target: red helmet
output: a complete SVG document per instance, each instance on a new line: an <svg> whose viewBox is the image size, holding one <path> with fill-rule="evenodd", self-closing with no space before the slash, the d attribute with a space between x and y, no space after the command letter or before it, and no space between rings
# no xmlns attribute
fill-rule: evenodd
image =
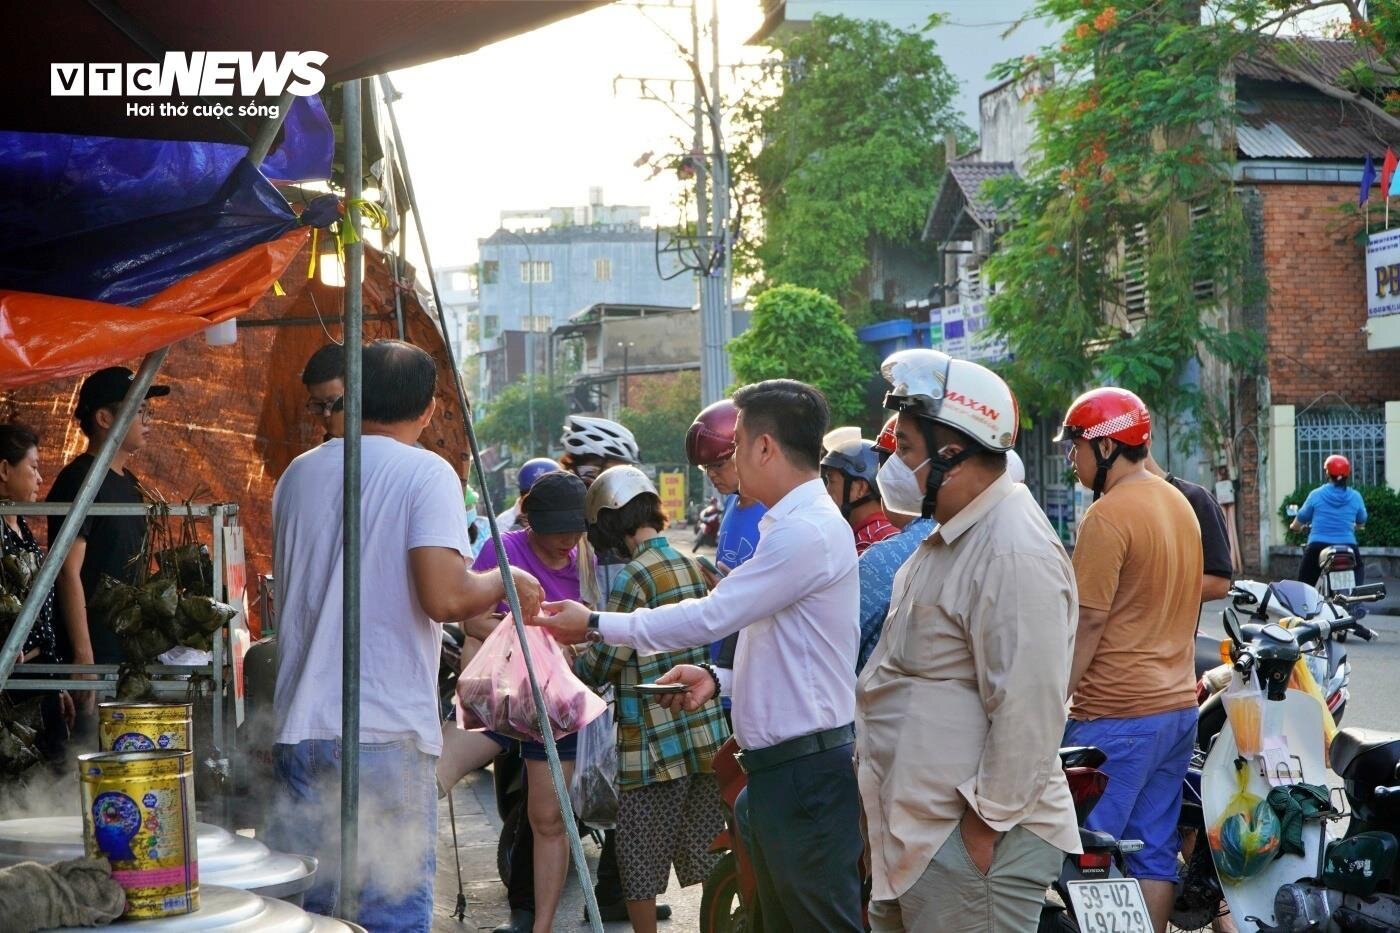
<svg viewBox="0 0 1400 933"><path fill-rule="evenodd" d="M1114 387L1105 387L1088 391L1075 400L1065 416L1062 428L1055 440L1082 438L1089 440L1110 438L1130 446L1137 446L1148 443L1151 433L1151 423L1149 411L1141 399L1131 391Z"/></svg>
<svg viewBox="0 0 1400 933"><path fill-rule="evenodd" d="M693 466L702 466L723 462L732 457L736 449L735 432L739 409L730 399L723 399L706 407L699 413L687 432L685 446L687 458Z"/></svg>
<svg viewBox="0 0 1400 933"><path fill-rule="evenodd" d="M1345 456L1335 454L1330 456L1325 460L1324 469L1328 478L1334 480L1351 478L1351 465Z"/></svg>
<svg viewBox="0 0 1400 933"><path fill-rule="evenodd" d="M878 450L893 454L896 450L896 427L898 416L893 414L885 423L875 443Z"/></svg>

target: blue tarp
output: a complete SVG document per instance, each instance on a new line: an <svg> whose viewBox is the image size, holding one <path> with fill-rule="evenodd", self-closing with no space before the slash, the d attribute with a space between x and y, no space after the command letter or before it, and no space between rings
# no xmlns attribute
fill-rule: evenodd
<svg viewBox="0 0 1400 933"><path fill-rule="evenodd" d="M236 145L0 132L0 288L126 304L137 304L179 279L255 244L274 239L299 221L269 180L298 181L329 177L334 133L318 98L296 98L284 124L283 141L256 171L245 159L246 148ZM324 206L314 222L330 222Z"/></svg>

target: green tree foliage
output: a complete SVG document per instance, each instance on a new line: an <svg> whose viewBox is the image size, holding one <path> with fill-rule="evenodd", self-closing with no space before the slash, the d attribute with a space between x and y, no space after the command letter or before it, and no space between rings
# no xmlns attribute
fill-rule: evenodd
<svg viewBox="0 0 1400 933"><path fill-rule="evenodd" d="M688 428L701 408L700 379L698 372L686 371L667 381L637 382L629 386L629 406L619 413L619 421L633 432L645 463L669 466L686 463L684 440Z"/></svg>
<svg viewBox="0 0 1400 933"><path fill-rule="evenodd" d="M1358 543L1364 547L1400 547L1400 492L1387 486L1360 485L1355 487L1362 496L1368 515L1366 526L1357 533ZM1287 513L1288 508L1294 505L1301 506L1310 492L1321 483L1305 486L1300 486L1285 498L1279 508L1278 515L1287 526L1293 520ZM1297 547L1306 543L1308 533L1287 531L1286 542Z"/></svg>
<svg viewBox="0 0 1400 933"><path fill-rule="evenodd" d="M568 405L560 386L552 394L546 377L535 377L532 402L528 379L523 378L503 389L477 418L476 426L480 442L485 445L504 444L521 459L547 455L560 433L562 424L568 412ZM531 406L534 414L535 432L532 442L529 428Z"/></svg>
<svg viewBox="0 0 1400 933"><path fill-rule="evenodd" d="M764 85L770 92L748 95L735 106L737 130L731 160L736 196L746 217L763 217L739 244L736 260L739 272L758 276L764 285L795 284L816 288L852 307L865 306L858 289L869 264L870 245L878 239L899 244L917 243L924 217L941 178L945 131L971 138L951 104L958 85L924 32L900 30L878 21L816 16L809 28L784 37L777 46L784 63L782 80Z"/></svg>
<svg viewBox="0 0 1400 933"><path fill-rule="evenodd" d="M749 329L729 344L735 379L741 384L776 378L795 378L818 387L826 396L831 410L832 424L858 424L867 421L863 393L877 365L857 338L836 301L814 289L791 285L780 285L763 292L754 303Z"/></svg>
<svg viewBox="0 0 1400 933"><path fill-rule="evenodd" d="M1054 410L1088 385L1109 381L1136 390L1159 415L1171 418L1190 408L1203 421L1212 413L1181 381L1185 366L1204 351L1239 367L1257 359L1256 336L1226 333L1213 321L1213 309L1243 300L1249 235L1233 190L1230 138L1235 116L1227 77L1230 61L1254 48L1267 6L1250 0L1226 0L1219 15L1202 18L1199 5L1176 0L1040 0L1035 12L1069 25L1061 45L1002 67L1002 75L1020 80L1034 93L1035 156L1022 179L1004 179L991 187L1010 225L983 271L996 288L989 305L992 326L1007 336L1015 358L1006 373L1028 412ZM1127 315L1125 285L1146 284L1149 306L1144 316Z"/></svg>

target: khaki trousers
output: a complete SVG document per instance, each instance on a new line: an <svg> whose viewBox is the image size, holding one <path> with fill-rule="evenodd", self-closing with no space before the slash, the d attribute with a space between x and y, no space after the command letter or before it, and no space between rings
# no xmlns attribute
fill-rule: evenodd
<svg viewBox="0 0 1400 933"><path fill-rule="evenodd" d="M1019 825L1003 835L996 845L990 870L985 876L976 868L966 850L959 829L954 830L917 881L897 900L872 901L869 908L871 933L1035 933L1048 886L1060 873L1065 854Z"/></svg>

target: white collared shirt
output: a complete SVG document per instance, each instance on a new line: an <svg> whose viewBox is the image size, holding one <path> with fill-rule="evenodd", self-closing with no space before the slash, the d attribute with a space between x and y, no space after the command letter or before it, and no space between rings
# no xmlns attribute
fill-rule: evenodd
<svg viewBox="0 0 1400 933"><path fill-rule="evenodd" d="M743 749L765 748L799 736L851 724L855 710L855 667L859 641L859 587L854 539L850 527L816 478L791 490L759 521L760 541L752 558L731 572L708 597L630 613L600 613L600 631L607 644L629 645L644 654L707 645L739 630L733 677L733 720L736 738Z"/></svg>

